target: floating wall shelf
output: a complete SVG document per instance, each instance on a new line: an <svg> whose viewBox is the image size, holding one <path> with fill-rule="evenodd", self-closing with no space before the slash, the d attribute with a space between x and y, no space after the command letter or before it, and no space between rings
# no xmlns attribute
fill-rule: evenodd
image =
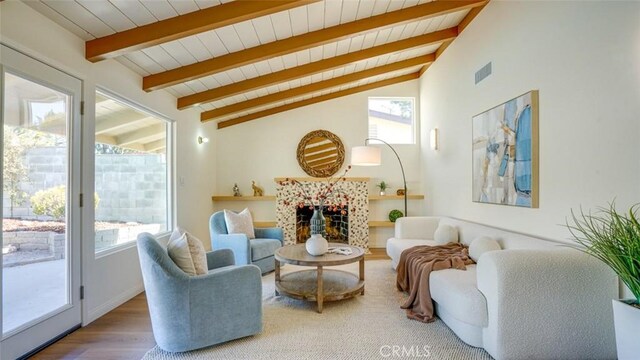
<svg viewBox="0 0 640 360"><path fill-rule="evenodd" d="M276 201L276 195L252 196L240 196L238 197L230 195L212 195L212 201L224 202L229 201L239 202L244 201ZM394 195L369 195L369 201L404 200L404 196ZM369 221L369 228L390 228L394 227L394 223L389 221ZM273 227L277 226L277 221L254 221L254 227ZM409 200L420 200L424 199L424 195L420 194L410 194L407 196Z"/></svg>
<svg viewBox="0 0 640 360"><path fill-rule="evenodd" d="M254 227L258 228L271 227L276 227L278 222L274 221L254 221ZM394 223L389 221L369 221L369 227L394 227Z"/></svg>
<svg viewBox="0 0 640 360"><path fill-rule="evenodd" d="M369 201L386 200L404 200L404 196L400 195L369 195ZM424 195L418 194L410 194L406 197L410 200L417 200L424 199Z"/></svg>
<svg viewBox="0 0 640 360"><path fill-rule="evenodd" d="M275 195L253 196L225 196L216 195L212 196L212 201L275 201L276 199Z"/></svg>
<svg viewBox="0 0 640 360"><path fill-rule="evenodd" d="M212 201L276 201L276 195L252 196L240 196L238 197L230 195L212 195ZM372 201L400 200L404 200L404 196L392 195L369 195L369 200ZM406 197L411 200L419 200L424 199L424 195L418 194L410 194Z"/></svg>
<svg viewBox="0 0 640 360"><path fill-rule="evenodd" d="M394 223L390 221L369 221L369 227L394 227Z"/></svg>

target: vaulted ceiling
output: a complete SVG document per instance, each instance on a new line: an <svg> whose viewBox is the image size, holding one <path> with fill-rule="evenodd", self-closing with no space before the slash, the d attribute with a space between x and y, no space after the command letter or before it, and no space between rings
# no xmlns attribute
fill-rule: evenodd
<svg viewBox="0 0 640 360"><path fill-rule="evenodd" d="M375 88L418 78L479 13L488 0L448 1L405 0L307 0L252 1L240 0L41 0L27 2L30 6L86 40L86 58L93 62L113 58L144 77L142 86L145 91L166 90L177 98L177 109L200 108L202 121L216 121L219 129L303 106Z"/></svg>

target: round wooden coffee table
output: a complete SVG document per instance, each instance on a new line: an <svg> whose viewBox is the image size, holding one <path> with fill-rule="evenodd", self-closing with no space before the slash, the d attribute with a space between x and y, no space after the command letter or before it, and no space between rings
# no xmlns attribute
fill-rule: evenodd
<svg viewBox="0 0 640 360"><path fill-rule="evenodd" d="M335 301L353 297L358 294L364 295L364 252L361 248L338 243L330 243L328 247L349 247L352 251L352 255L342 255L330 253L319 256L308 255L304 244L291 245L279 248L275 253L275 277L276 295L282 295L297 299L317 302L317 310L320 314L323 309L323 303L329 301ZM285 263L296 265L317 267L315 269L296 271L280 276L280 263ZM359 261L359 275L345 271L333 269L324 269L324 267L353 263Z"/></svg>

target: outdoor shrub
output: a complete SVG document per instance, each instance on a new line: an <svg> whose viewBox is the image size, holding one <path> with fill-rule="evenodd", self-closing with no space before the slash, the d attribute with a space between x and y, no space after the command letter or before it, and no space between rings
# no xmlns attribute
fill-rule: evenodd
<svg viewBox="0 0 640 360"><path fill-rule="evenodd" d="M3 128L4 133L3 170L3 191L5 195L8 195L10 203L9 210L9 216L14 218L14 208L23 204L27 198L27 193L22 190L21 183L28 181L28 173L24 161L24 153L28 147L22 139L16 132L15 128L4 125Z"/></svg>
<svg viewBox="0 0 640 360"><path fill-rule="evenodd" d="M65 186L58 186L36 192L34 196L31 197L31 201L33 212L37 215L44 215L52 217L56 219L60 219L65 215L66 195Z"/></svg>
<svg viewBox="0 0 640 360"><path fill-rule="evenodd" d="M56 219L61 219L65 216L66 194L66 187L62 185L36 192L30 199L34 214L49 216ZM96 192L94 195L94 206L97 207L100 200Z"/></svg>

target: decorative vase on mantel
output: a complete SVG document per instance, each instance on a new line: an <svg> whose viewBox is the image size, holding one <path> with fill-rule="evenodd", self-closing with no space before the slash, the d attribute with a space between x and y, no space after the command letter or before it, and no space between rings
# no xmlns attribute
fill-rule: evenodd
<svg viewBox="0 0 640 360"><path fill-rule="evenodd" d="M322 208L314 207L314 212L310 220L310 227L311 237L305 242L306 249L309 254L313 256L319 256L325 254L328 250L328 241L324 238L326 221L322 212Z"/></svg>

